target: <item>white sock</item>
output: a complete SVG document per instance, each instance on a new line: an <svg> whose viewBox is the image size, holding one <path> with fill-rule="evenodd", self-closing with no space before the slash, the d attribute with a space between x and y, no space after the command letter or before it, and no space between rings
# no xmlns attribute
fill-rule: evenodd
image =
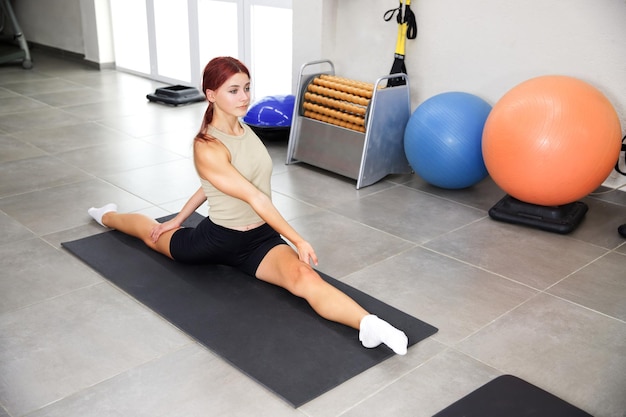
<svg viewBox="0 0 626 417"><path fill-rule="evenodd" d="M117 212L117 205L113 203L110 203L100 208L91 207L88 211L88 214L96 221L101 225L106 227L102 222L103 215L109 212Z"/></svg>
<svg viewBox="0 0 626 417"><path fill-rule="evenodd" d="M360 327L359 339L364 347L369 348L374 348L383 343L393 350L396 354L403 355L407 353L408 339L404 332L394 327L385 321L374 315L367 315L361 320Z"/></svg>

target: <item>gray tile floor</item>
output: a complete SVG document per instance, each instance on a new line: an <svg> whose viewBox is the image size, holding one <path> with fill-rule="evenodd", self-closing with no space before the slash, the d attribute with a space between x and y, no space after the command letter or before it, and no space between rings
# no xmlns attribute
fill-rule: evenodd
<svg viewBox="0 0 626 417"><path fill-rule="evenodd" d="M440 328L439 333L411 348L406 356L392 358L295 410L111 284L62 249L59 243L104 231L85 214L88 207L116 201L122 210L143 212L156 217L176 211L198 185L190 159L190 144L204 110L204 103L174 108L147 102L145 95L160 85L145 79L114 71L100 71L35 51L35 69L27 71L18 66L0 66L0 319L0 417L9 416L151 416L430 416L498 375L508 373L522 377L596 416L625 416L626 405L626 242L615 231L626 219L626 192L584 198L590 209L583 225L566 237L489 220L486 211L504 194L488 179L466 191L437 190L412 175L394 176L357 192L354 182L304 165L285 165L286 142L268 143L275 162L274 201L291 223L314 244L320 259L320 269Z"/></svg>

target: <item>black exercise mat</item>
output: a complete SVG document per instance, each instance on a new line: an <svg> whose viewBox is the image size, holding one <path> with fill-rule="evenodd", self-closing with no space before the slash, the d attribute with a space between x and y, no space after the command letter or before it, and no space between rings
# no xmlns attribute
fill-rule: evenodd
<svg viewBox="0 0 626 417"><path fill-rule="evenodd" d="M592 417L591 415L548 392L512 375L502 375L489 382L433 416L436 417L564 417Z"/></svg>
<svg viewBox="0 0 626 417"><path fill-rule="evenodd" d="M393 355L392 351L385 346L372 349L363 348L358 339L358 331L319 317L304 300L290 294L285 290L250 277L230 267L209 265L201 266L179 264L149 249L140 241L116 231L110 231L82 239L61 244L67 249L117 286L159 314L198 341L295 407L307 402ZM438 329L322 273L323 278L352 297L369 311L406 332L411 346L435 333ZM203 216L193 214L187 225L197 224Z"/></svg>

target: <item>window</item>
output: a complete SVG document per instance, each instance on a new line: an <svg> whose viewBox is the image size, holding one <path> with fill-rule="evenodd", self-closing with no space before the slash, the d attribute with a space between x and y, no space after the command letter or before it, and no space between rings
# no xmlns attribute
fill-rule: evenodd
<svg viewBox="0 0 626 417"><path fill-rule="evenodd" d="M290 94L292 86L292 23L291 0L111 0L111 7L116 64L119 69L148 76L153 79L170 84L182 84L200 87L202 69L212 57L228 55L237 57L249 66L253 76L252 89L253 100L269 95Z"/></svg>

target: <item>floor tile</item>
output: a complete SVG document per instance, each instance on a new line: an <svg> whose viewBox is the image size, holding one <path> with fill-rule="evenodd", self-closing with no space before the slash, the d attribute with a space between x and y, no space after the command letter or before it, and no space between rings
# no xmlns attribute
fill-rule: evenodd
<svg viewBox="0 0 626 417"><path fill-rule="evenodd" d="M626 303L623 296L626 291L626 254L608 253L604 257L576 272L548 290L550 293L619 319L626 322Z"/></svg>
<svg viewBox="0 0 626 417"><path fill-rule="evenodd" d="M70 90L74 90L82 88L81 86L73 82L59 78L44 78L46 79L30 80L22 82L16 82L5 85L5 88L9 89L17 93L32 97L39 100L33 96L42 94L53 93Z"/></svg>
<svg viewBox="0 0 626 417"><path fill-rule="evenodd" d="M626 367L626 327L623 322L545 294L537 296L460 344L458 349L493 367L522 378L556 395L595 416L620 416L626 409L626 379L624 371Z"/></svg>
<svg viewBox="0 0 626 417"><path fill-rule="evenodd" d="M0 164L0 176L3 180L0 183L0 198L17 194L41 190L45 188L69 184L89 179L89 176L82 171L64 164L56 158L49 156L42 156L33 158L12 161ZM0 201L0 206L4 204Z"/></svg>
<svg viewBox="0 0 626 417"><path fill-rule="evenodd" d="M147 102L146 94L153 92L157 88L166 86L166 84L145 78L122 72L107 69L99 71L84 71L72 76L72 81L81 85L102 91L108 91L120 97L131 99L135 97Z"/></svg>
<svg viewBox="0 0 626 417"><path fill-rule="evenodd" d="M620 205L595 199L588 198L583 200L589 208L581 225L572 232L569 236L592 244L611 249L615 248L623 242L623 238L616 232L617 228L621 223L615 220L622 216L626 222L626 213L623 205Z"/></svg>
<svg viewBox="0 0 626 417"><path fill-rule="evenodd" d="M55 155L67 164L81 169L88 173L101 176L117 174L118 173L175 161L183 159L182 156L145 142L140 140L132 139L124 143L113 142L81 149L76 149Z"/></svg>
<svg viewBox="0 0 626 417"><path fill-rule="evenodd" d="M103 144L118 143L132 138L124 135L118 132L95 123L79 123L71 125L33 131L29 131L16 133L13 136L20 140L33 145L51 154L61 153L90 147Z"/></svg>
<svg viewBox="0 0 626 417"><path fill-rule="evenodd" d="M200 187L200 183L192 161L185 159L179 160L109 175L102 176L104 179L121 188L129 192L154 204L166 203L176 200L189 198ZM126 211L129 209L122 209Z"/></svg>
<svg viewBox="0 0 626 417"><path fill-rule="evenodd" d="M311 243L319 259L318 269L338 279L346 275L368 266L386 259L409 248L414 247L411 243L365 226L338 215L325 212L320 212L314 214L294 219L291 223L298 233Z"/></svg>
<svg viewBox="0 0 626 417"><path fill-rule="evenodd" d="M611 177L615 177L611 181L614 185L602 186L590 194L589 198L597 199L623 205L626 204L626 176L617 173L617 171L613 171L613 174L609 176L608 181ZM618 190L616 188L618 187L622 187Z"/></svg>
<svg viewBox="0 0 626 417"><path fill-rule="evenodd" d="M85 121L89 121L112 120L118 117L123 117L130 116L147 112L147 105L143 99L134 99L130 100L125 98L120 99L106 99L92 103L86 103L78 105L68 105L63 107L63 111Z"/></svg>
<svg viewBox="0 0 626 417"><path fill-rule="evenodd" d="M434 186L427 183L417 175L413 175L409 181L403 182L403 185L431 194L473 207L480 209L486 212L498 202L505 194L493 181L490 177L488 177L476 184L470 187L462 189L445 189Z"/></svg>
<svg viewBox="0 0 626 417"><path fill-rule="evenodd" d="M429 417L501 374L497 370L452 350L447 350L372 396L367 397L341 416L346 417L403 417L407 416L418 417Z"/></svg>
<svg viewBox="0 0 626 417"><path fill-rule="evenodd" d="M428 248L530 286L542 290L548 287L601 256L606 250L566 236L494 221L487 218L424 244Z"/></svg>
<svg viewBox="0 0 626 417"><path fill-rule="evenodd" d="M154 213L153 217L155 218L162 217L168 214L174 214L179 212L188 200L189 196L187 197L160 204L156 207L167 212L165 213ZM207 216L209 208L205 201L196 211L203 216ZM143 210L138 212L144 212Z"/></svg>
<svg viewBox="0 0 626 417"><path fill-rule="evenodd" d="M82 121L83 120L62 110L54 108L43 107L31 112L0 115L0 129L6 132L11 133L30 130L38 130L44 128L48 128L71 125Z"/></svg>
<svg viewBox="0 0 626 417"><path fill-rule="evenodd" d="M174 132L166 132L142 137L141 140L182 156L188 158L192 158L193 154L193 142L198 130L198 126L186 126Z"/></svg>
<svg viewBox="0 0 626 417"><path fill-rule="evenodd" d="M46 234L52 233L89 223L93 221L86 212L91 206L100 207L111 202L116 202L122 211L134 211L148 207L149 203L125 191L99 180L91 179L91 180L79 182L53 188L49 188L33 192L0 199L0 209L40 236Z"/></svg>
<svg viewBox="0 0 626 417"><path fill-rule="evenodd" d="M102 280L98 275L68 253L60 254L58 250L39 239L29 239L22 241L0 245L0 256L3 260L2 274L9 279L0 280L0 314L17 309L55 297L59 295L98 283Z"/></svg>
<svg viewBox="0 0 626 417"><path fill-rule="evenodd" d="M107 283L103 283L63 295L32 306L0 315L0 374L4 375L0 380L0 400L11 414L23 415L66 397L141 364L159 357L190 343L189 339L173 327Z"/></svg>
<svg viewBox="0 0 626 417"><path fill-rule="evenodd" d="M88 416L109 417L128 416L139 417L170 416L201 417L222 416L245 417L250 416L283 417L305 417L302 413L288 405L277 397L270 395L260 386L220 359L215 357L204 348L194 344L126 372L86 390L78 396L71 396L30 415L32 417L81 417Z"/></svg>
<svg viewBox="0 0 626 417"><path fill-rule="evenodd" d="M338 387L302 406L301 409L308 415L316 417L329 417L341 415L363 399L376 394L381 390L397 381L413 370L421 366L443 351L446 347L430 338L410 347L406 356L395 356L345 382Z"/></svg>
<svg viewBox="0 0 626 417"><path fill-rule="evenodd" d="M423 243L436 237L485 217L485 213L480 210L465 206L402 186L396 186L350 202L344 202L331 209L345 216L386 232L419 244Z"/></svg>
<svg viewBox="0 0 626 417"><path fill-rule="evenodd" d="M19 96L18 95L18 94L4 87L1 87L0 85L0 98L13 97Z"/></svg>
<svg viewBox="0 0 626 417"><path fill-rule="evenodd" d="M45 80L54 78L38 70L24 71L21 67L15 66L13 67L6 67L0 68L1 74L0 80L0 84L6 88L10 88L10 85L15 83L28 82L32 81Z"/></svg>
<svg viewBox="0 0 626 417"><path fill-rule="evenodd" d="M18 140L11 136L4 134L0 134L0 163L36 157L45 155L45 152L25 142Z"/></svg>
<svg viewBox="0 0 626 417"><path fill-rule="evenodd" d="M197 116L197 112L182 108L160 106L157 104L153 104L149 107L150 111L136 115L124 116L117 117L113 119L104 119L99 122L104 125L115 129L137 138L141 138L166 132L175 132L190 127L199 128L199 124L201 119Z"/></svg>
<svg viewBox="0 0 626 417"><path fill-rule="evenodd" d="M314 206L276 192L272 192L272 199L273 203L283 217L289 222L299 217L310 215L322 210Z"/></svg>
<svg viewBox="0 0 626 417"><path fill-rule="evenodd" d="M103 93L92 89L79 87L71 90L39 94L32 94L31 97L48 105L62 108L66 106L81 104L86 104L98 102L103 100L107 97Z"/></svg>
<svg viewBox="0 0 626 417"><path fill-rule="evenodd" d="M107 230L94 221L89 221L89 223L55 232L48 234L44 234L39 237L53 247L64 251L66 250L62 247L62 243L80 239L107 231Z"/></svg>
<svg viewBox="0 0 626 417"><path fill-rule="evenodd" d="M368 187L364 187L359 190L356 189L356 181L325 171L305 165L290 165L301 169L288 170L288 174L277 174L272 177L272 186L273 190L315 205L326 208L338 205L343 202L351 201L370 194L379 191L392 185L383 181Z"/></svg>
<svg viewBox="0 0 626 417"><path fill-rule="evenodd" d="M2 115L13 114L28 111L32 111L38 109L43 109L48 107L42 102L27 97L15 96L10 96L8 97L0 98L0 117L7 117Z"/></svg>
<svg viewBox="0 0 626 417"><path fill-rule="evenodd" d="M421 248L415 248L349 275L343 281L440 329L433 337L440 342L451 345L467 337L535 295L536 291L480 269Z"/></svg>
<svg viewBox="0 0 626 417"><path fill-rule="evenodd" d="M17 221L3 212L0 212L0 245L6 243L17 242L31 238L35 236L32 232Z"/></svg>

